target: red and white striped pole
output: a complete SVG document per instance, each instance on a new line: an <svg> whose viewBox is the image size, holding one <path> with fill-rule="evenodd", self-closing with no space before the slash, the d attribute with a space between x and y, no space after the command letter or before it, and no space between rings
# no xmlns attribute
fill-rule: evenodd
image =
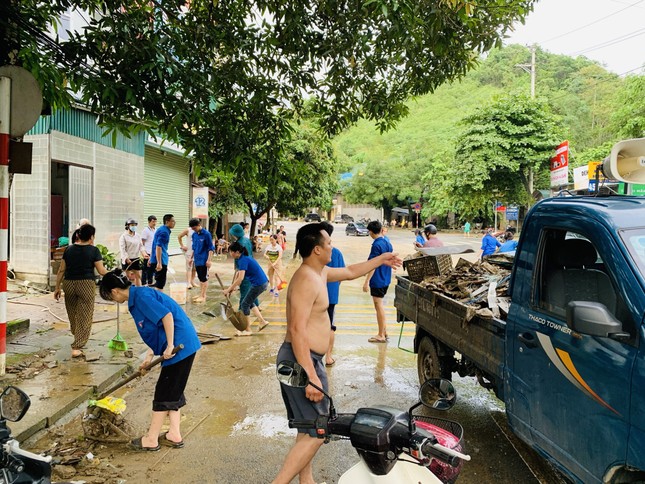
<svg viewBox="0 0 645 484"><path fill-rule="evenodd" d="M9 207L8 199L9 179L9 156L10 134L11 100L11 79L7 77L0 77L0 375L4 375L6 368L6 336L7 314L7 273L8 239Z"/></svg>

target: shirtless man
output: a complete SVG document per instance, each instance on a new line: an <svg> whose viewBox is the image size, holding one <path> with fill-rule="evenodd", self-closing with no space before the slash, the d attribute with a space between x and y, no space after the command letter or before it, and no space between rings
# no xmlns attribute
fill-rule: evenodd
<svg viewBox="0 0 645 484"><path fill-rule="evenodd" d="M287 331L285 340L278 354L277 363L286 360L297 361L306 371L311 382L327 391L327 379L323 358L328 349L331 328L328 312L327 282L332 282L356 279L384 264L394 268L401 266L402 261L395 253L389 252L367 261L341 268L330 268L325 265L331 260L332 248L331 239L321 223L313 223L304 226L299 230L296 239L296 250L300 252L303 262L294 274L288 287L286 308L287 316ZM280 471L273 484L288 484L298 475L300 484L314 484L312 461L324 440L316 437L315 430L299 429L295 443L287 455ZM305 388L294 388L280 385L289 419L315 419L318 414L327 414L329 407L323 394L310 385Z"/></svg>

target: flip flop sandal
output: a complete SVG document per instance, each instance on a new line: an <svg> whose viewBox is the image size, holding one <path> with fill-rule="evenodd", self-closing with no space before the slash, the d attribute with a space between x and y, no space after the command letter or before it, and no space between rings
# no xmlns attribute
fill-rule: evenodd
<svg viewBox="0 0 645 484"><path fill-rule="evenodd" d="M179 449L184 447L184 441L176 442L171 440L167 438L167 432L165 432L160 435L160 439L162 443L173 448Z"/></svg>
<svg viewBox="0 0 645 484"><path fill-rule="evenodd" d="M375 337L370 337L368 340L368 342L375 343L386 343L387 341L386 339L382 339Z"/></svg>
<svg viewBox="0 0 645 484"><path fill-rule="evenodd" d="M160 444L155 447L147 447L143 446L141 437L138 438L131 441L130 440L129 446L134 449L140 451L146 451L150 452L159 451L161 448Z"/></svg>
<svg viewBox="0 0 645 484"><path fill-rule="evenodd" d="M258 332L259 331L261 331L265 329L269 324L269 322L264 323L266 324L260 325Z"/></svg>

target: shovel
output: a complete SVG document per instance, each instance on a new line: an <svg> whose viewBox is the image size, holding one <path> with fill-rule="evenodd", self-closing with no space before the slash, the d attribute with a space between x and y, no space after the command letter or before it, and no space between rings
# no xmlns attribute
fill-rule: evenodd
<svg viewBox="0 0 645 484"><path fill-rule="evenodd" d="M226 294L226 302L225 306L222 302L222 316L224 320L230 320L234 327L240 331L246 330L246 323L242 322L234 310L230 298ZM216 277L223 291L225 288L219 274L215 273Z"/></svg>
<svg viewBox="0 0 645 484"><path fill-rule="evenodd" d="M96 402L103 399L118 389L122 387L131 381L138 377L142 375L149 370L164 361L164 357L161 356L151 361L147 366L146 366L133 373L133 374L111 387L97 396ZM180 344L173 348L172 354L175 354L179 351L184 348L184 344Z"/></svg>

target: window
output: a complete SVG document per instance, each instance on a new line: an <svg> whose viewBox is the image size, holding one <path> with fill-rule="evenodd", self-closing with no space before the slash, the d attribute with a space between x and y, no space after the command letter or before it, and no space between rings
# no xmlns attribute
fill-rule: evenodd
<svg viewBox="0 0 645 484"><path fill-rule="evenodd" d="M616 290L601 255L591 241L582 234L564 230L548 229L543 231L540 247L537 280L539 291L537 299L539 309L551 314L565 321L567 304L572 301L589 301L602 303L623 325L623 330L635 336L635 328L631 315L622 297ZM645 233L641 242L645 243ZM645 248L642 253L645 258Z"/></svg>
<svg viewBox="0 0 645 484"><path fill-rule="evenodd" d="M645 230L643 227L638 229L633 229L621 231L620 235L626 246L632 258L636 264L641 274L645 274Z"/></svg>

